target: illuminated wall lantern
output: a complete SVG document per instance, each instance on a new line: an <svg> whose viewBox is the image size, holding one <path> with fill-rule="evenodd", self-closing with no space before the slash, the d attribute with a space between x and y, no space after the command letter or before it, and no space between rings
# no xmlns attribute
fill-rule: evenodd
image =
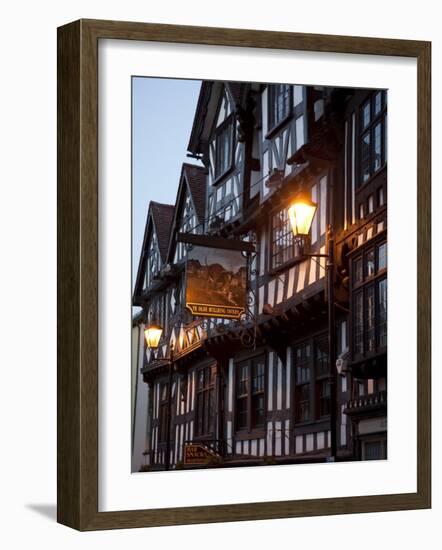
<svg viewBox="0 0 442 550"><path fill-rule="evenodd" d="M303 195L296 198L292 205L288 208L288 214L292 230L295 237L303 237L308 236L317 207L317 204L312 201L309 197Z"/></svg>
<svg viewBox="0 0 442 550"><path fill-rule="evenodd" d="M159 342L161 338L163 330L160 326L156 325L151 325L146 328L144 332L147 345L149 348L154 350L158 348Z"/></svg>

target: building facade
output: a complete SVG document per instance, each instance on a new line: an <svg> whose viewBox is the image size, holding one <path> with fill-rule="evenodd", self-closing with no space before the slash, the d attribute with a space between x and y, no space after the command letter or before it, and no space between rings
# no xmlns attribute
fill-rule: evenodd
<svg viewBox="0 0 442 550"><path fill-rule="evenodd" d="M386 459L387 445L387 92L382 90L360 90L279 84L202 82L188 149L196 164L183 164L175 205L150 204L133 300L144 325L160 324L164 333L158 349L137 354L147 398L146 436L142 469L253 465L322 461L329 457L332 428L337 438L336 460ZM247 257L248 311L243 322L192 317L185 306L185 276L186 244L179 239L182 233L234 239L254 244L254 252ZM289 204L300 191L308 195L318 205L309 237L302 251L292 234L288 213ZM334 230L334 341L339 361L330 366L326 266L325 255L330 228ZM206 464L186 464L186 447L196 443L207 452ZM336 399L331 397L330 372L338 367ZM335 407L336 425L331 427L331 407ZM307 257L304 253L324 255Z"/></svg>
<svg viewBox="0 0 442 550"><path fill-rule="evenodd" d="M135 472L140 470L144 465L145 461L143 452L144 453L149 442L150 432L149 426L150 418L148 414L148 392L143 380L143 375L140 368L144 361L145 349L144 325L143 311L134 316L132 324L132 346L131 377L132 384L131 391L131 410L132 432L131 463L131 470Z"/></svg>

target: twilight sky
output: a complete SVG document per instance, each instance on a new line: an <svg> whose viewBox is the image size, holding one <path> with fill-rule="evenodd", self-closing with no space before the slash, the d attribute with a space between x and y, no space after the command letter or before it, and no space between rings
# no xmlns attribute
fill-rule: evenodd
<svg viewBox="0 0 442 550"><path fill-rule="evenodd" d="M133 229L132 252L132 285L134 285L139 261L149 201L153 200L161 203L174 204L183 162L198 163L195 159L186 158L186 153L196 107L201 81L134 77L132 82L133 106L132 124L133 138L133 212L132 223Z"/></svg>

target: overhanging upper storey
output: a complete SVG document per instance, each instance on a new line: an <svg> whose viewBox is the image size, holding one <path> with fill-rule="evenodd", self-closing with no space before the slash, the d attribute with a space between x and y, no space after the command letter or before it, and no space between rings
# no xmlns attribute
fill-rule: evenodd
<svg viewBox="0 0 442 550"><path fill-rule="evenodd" d="M243 213L243 208L251 198L249 191L253 172L257 175L260 169L258 141L254 135L256 103L253 98L258 92L260 84L228 82L203 82L200 93L189 143L189 152L202 160L207 169L206 217L205 232L216 233L227 223L240 220Z"/></svg>

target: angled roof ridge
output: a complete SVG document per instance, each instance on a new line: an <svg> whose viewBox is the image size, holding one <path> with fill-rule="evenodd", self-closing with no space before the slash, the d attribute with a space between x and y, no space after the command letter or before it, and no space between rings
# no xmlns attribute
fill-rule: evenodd
<svg viewBox="0 0 442 550"><path fill-rule="evenodd" d="M182 168L182 175L185 175L197 218L199 223L203 222L205 217L206 195L206 180L207 170L204 166L200 166L188 163L183 163Z"/></svg>
<svg viewBox="0 0 442 550"><path fill-rule="evenodd" d="M190 196L194 207L197 220L199 225L205 220L206 190L206 181L207 169L203 166L198 165L186 162L182 162L181 170L175 203L174 211L172 219L168 245L167 260L171 261L171 250L176 241L175 233L177 229L178 217L180 213L181 203L181 199L185 188Z"/></svg>
<svg viewBox="0 0 442 550"><path fill-rule="evenodd" d="M174 208L174 205L172 204L165 203L161 203L157 201L150 200L149 203L149 207L152 205L163 207L169 207Z"/></svg>
<svg viewBox="0 0 442 550"><path fill-rule="evenodd" d="M187 148L188 151L195 154L200 153L199 148L199 141L204 123L204 119L208 100L209 100L213 81L207 80L202 80L192 125L192 127Z"/></svg>
<svg viewBox="0 0 442 550"><path fill-rule="evenodd" d="M208 80L202 80L196 107L187 149L194 155L204 154L205 151L203 133L209 131L208 121L211 116L216 117L216 109L213 108L216 104L218 92L221 90L221 94L226 93L236 108L243 105L246 96L246 92L250 86L250 82L237 81L231 80L220 81ZM212 105L212 95L215 91L214 102ZM211 114L208 118L209 110Z"/></svg>
<svg viewBox="0 0 442 550"><path fill-rule="evenodd" d="M182 167L196 168L196 169L201 170L207 172L207 169L203 166L195 164L188 162L183 162L182 165Z"/></svg>
<svg viewBox="0 0 442 550"><path fill-rule="evenodd" d="M149 214L151 215L157 238L158 246L162 262L166 262L168 246L175 206L170 204L160 203L156 201L149 201Z"/></svg>

